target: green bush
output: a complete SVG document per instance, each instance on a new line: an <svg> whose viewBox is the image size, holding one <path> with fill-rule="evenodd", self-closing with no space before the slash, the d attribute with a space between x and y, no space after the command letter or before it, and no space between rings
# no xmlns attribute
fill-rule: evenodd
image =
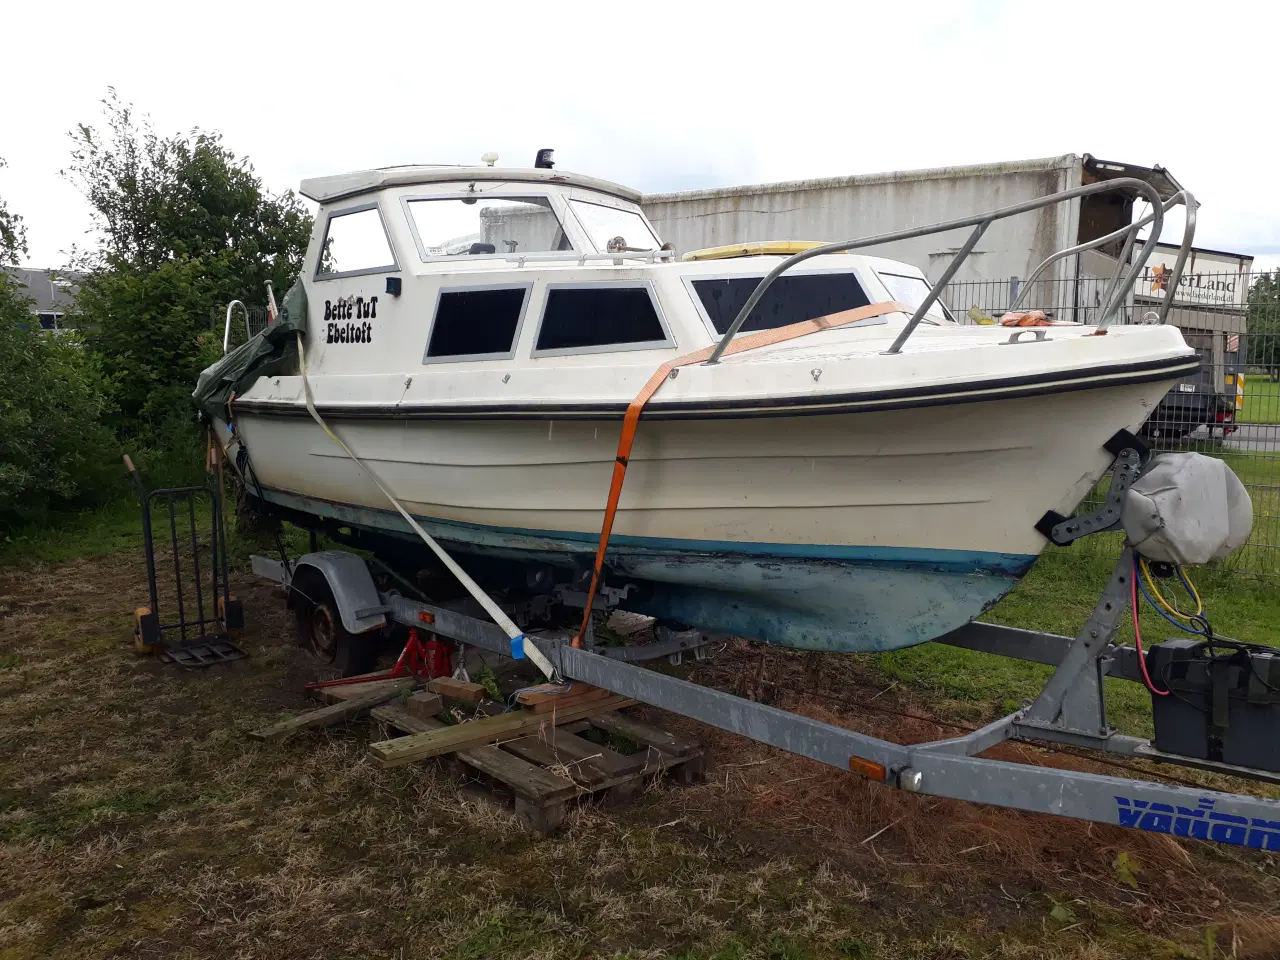
<svg viewBox="0 0 1280 960"><path fill-rule="evenodd" d="M112 424L122 438L151 437L161 425L174 420L189 422L195 430L195 410L189 398L200 372L221 356L221 345L209 324L211 294L204 263L181 258L144 271L124 264L90 274L81 284L75 309L70 316L91 337L90 348L97 355L114 406Z"/></svg>
<svg viewBox="0 0 1280 960"><path fill-rule="evenodd" d="M120 488L113 478L116 451L112 435L102 423L107 398L99 369L74 334L58 335L42 331L29 311L28 302L4 273L0 271L0 533L43 518L51 510L87 506L104 499Z"/></svg>

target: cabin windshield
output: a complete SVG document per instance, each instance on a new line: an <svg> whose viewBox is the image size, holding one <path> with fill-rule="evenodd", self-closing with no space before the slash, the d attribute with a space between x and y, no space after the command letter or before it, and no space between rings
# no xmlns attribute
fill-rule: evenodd
<svg viewBox="0 0 1280 960"><path fill-rule="evenodd" d="M605 253L633 251L648 251L658 249L661 243L638 212L575 199L570 201L573 210L598 252Z"/></svg>
<svg viewBox="0 0 1280 960"><path fill-rule="evenodd" d="M931 288L928 282L917 276L877 271L879 277L893 298L914 311L926 298ZM947 307L940 300L936 300L925 313L927 317L940 321L955 322Z"/></svg>
<svg viewBox="0 0 1280 960"><path fill-rule="evenodd" d="M408 200L406 205L421 255L425 258L451 256L504 255L574 250L547 197L477 197Z"/></svg>

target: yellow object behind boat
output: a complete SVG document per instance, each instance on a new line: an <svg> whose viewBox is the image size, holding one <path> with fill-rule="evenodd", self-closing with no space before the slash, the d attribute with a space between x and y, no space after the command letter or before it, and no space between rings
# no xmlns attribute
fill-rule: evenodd
<svg viewBox="0 0 1280 960"><path fill-rule="evenodd" d="M683 261L698 261L769 255L790 255L806 251L822 245L828 241L752 241L691 251L681 256Z"/></svg>

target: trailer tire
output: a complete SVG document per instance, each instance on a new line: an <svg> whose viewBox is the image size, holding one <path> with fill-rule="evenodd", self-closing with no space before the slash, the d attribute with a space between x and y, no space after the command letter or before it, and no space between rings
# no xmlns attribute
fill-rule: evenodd
<svg viewBox="0 0 1280 960"><path fill-rule="evenodd" d="M352 634L344 626L332 592L324 576L314 569L304 567L298 571L293 584L293 607L298 644L320 663L337 668L343 678L371 672L375 665L378 649L376 633L364 634Z"/></svg>

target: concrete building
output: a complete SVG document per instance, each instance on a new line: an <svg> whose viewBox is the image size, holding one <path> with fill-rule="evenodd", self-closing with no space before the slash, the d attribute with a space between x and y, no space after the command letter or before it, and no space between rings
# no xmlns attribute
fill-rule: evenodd
<svg viewBox="0 0 1280 960"><path fill-rule="evenodd" d="M833 241L883 233L971 215L1102 180L1132 177L1151 183L1165 200L1181 188L1167 170L1068 154L1060 157L646 195L641 205L661 236L681 253L742 241L787 240ZM996 222L989 228L955 278L959 282L992 282L1027 276L1048 254L1105 235L1133 221L1135 192L1094 195ZM967 229L885 245L866 252L910 262L935 280L969 235ZM1119 248L1062 262L1053 277L1058 280L1109 274Z"/></svg>

